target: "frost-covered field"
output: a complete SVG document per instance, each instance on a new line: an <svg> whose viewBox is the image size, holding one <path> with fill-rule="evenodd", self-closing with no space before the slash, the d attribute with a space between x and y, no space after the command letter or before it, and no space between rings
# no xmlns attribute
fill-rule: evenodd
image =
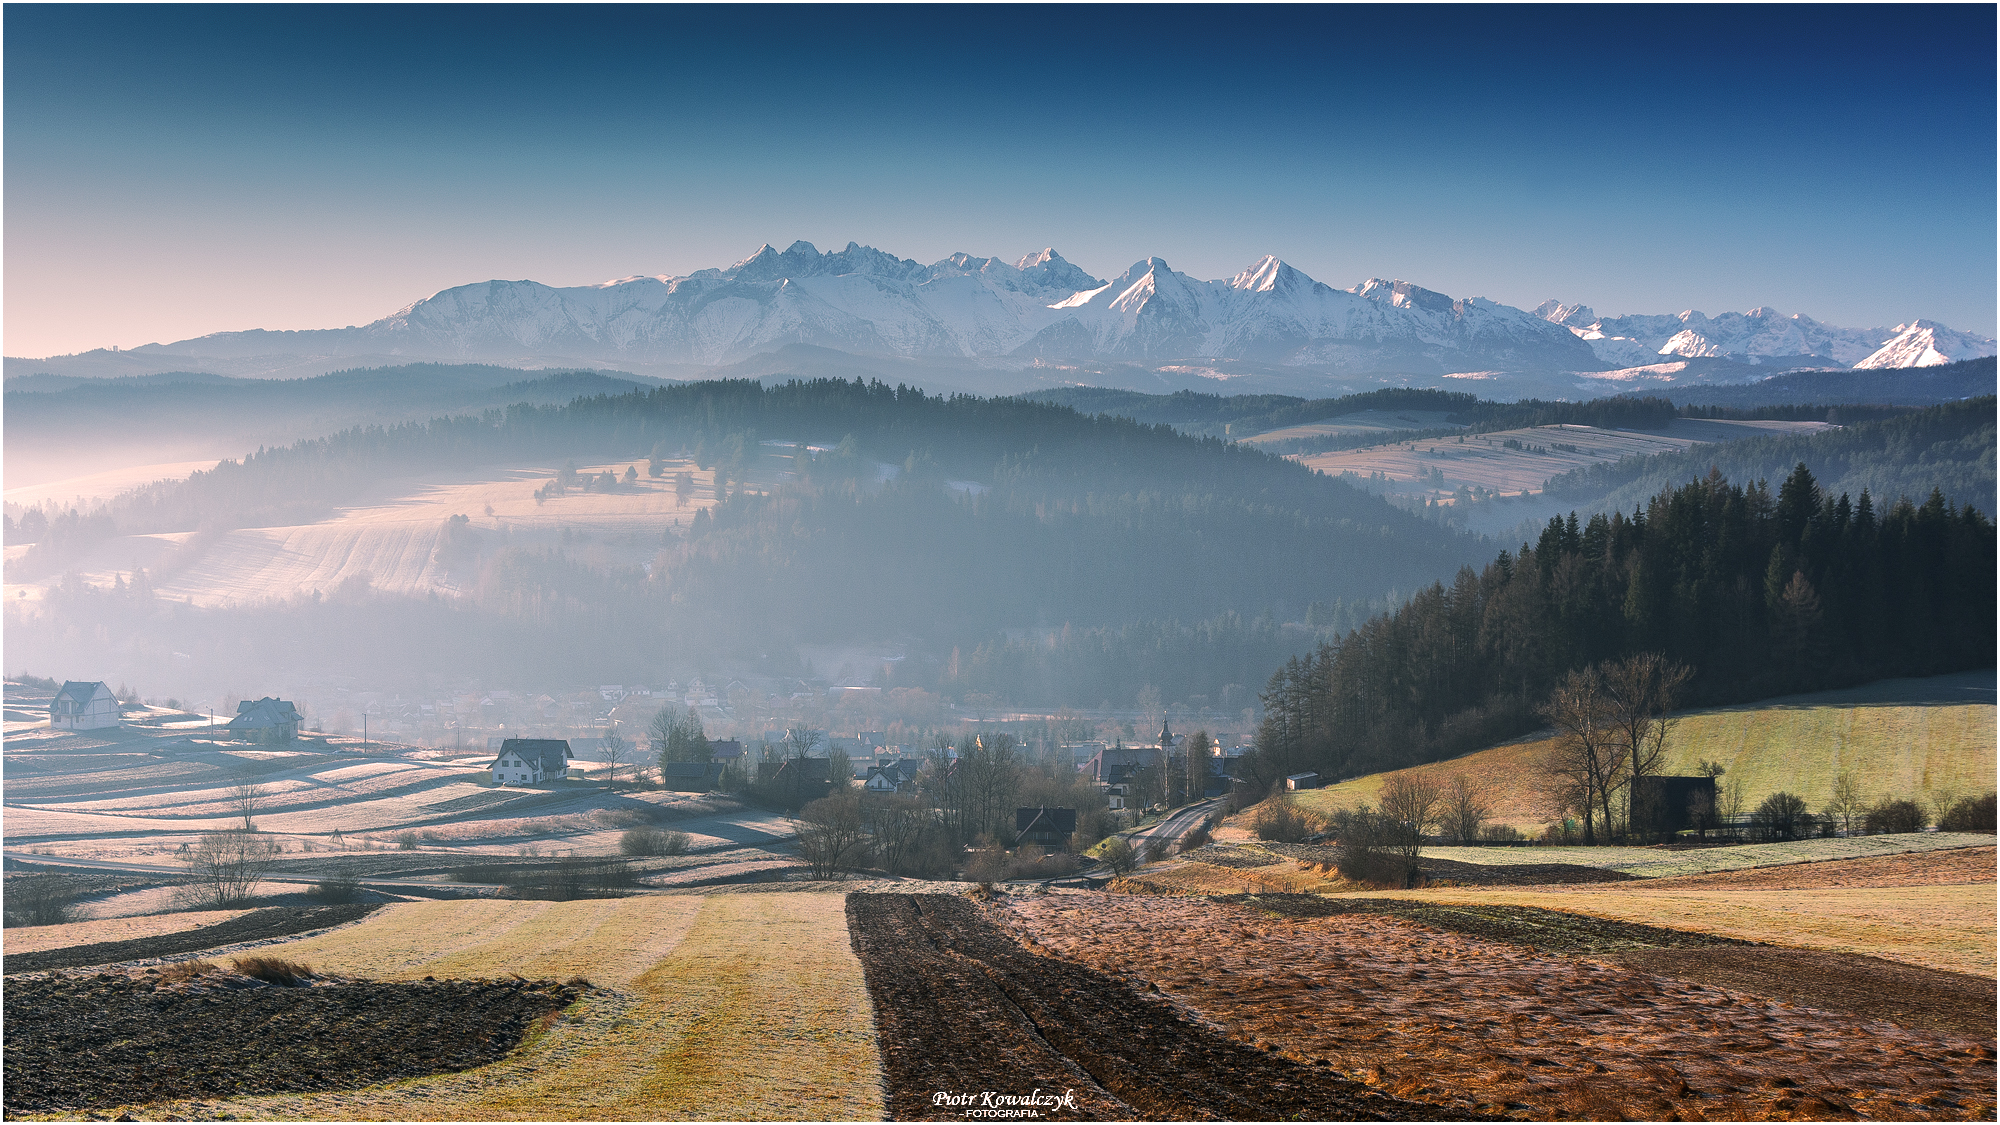
<svg viewBox="0 0 2000 1125"><path fill-rule="evenodd" d="M1435 470L1443 475L1443 492L1464 484L1511 494L1541 490L1548 478L1574 469L1627 457L1677 451L1696 444L1717 443L1775 434L1806 433L1830 427L1821 422L1696 420L1680 418L1661 432L1637 432L1576 425L1545 426L1467 436L1414 440L1380 446L1294 457L1310 467L1336 476L1349 472L1366 477L1378 472L1397 482L1420 484ZM1546 452L1507 448L1508 440Z"/></svg>
<svg viewBox="0 0 2000 1125"><path fill-rule="evenodd" d="M1425 847L1425 856L1476 864L1570 864L1599 867L1647 878L1693 875L1808 862L1861 858L1958 848L1993 846L1994 836L1964 833L1913 833L1881 836L1809 840L1676 851L1635 847Z"/></svg>

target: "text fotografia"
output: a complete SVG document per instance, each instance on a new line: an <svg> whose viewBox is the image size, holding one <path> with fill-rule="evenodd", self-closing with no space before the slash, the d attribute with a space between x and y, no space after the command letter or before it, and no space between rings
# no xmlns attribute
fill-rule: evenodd
<svg viewBox="0 0 2000 1125"><path fill-rule="evenodd" d="M1066 1090L1060 1094L1046 1093L1037 1088L1030 1095L1006 1094L989 1091L974 1093L955 1093L940 1091L934 1094L932 1106L959 1109L963 1117L977 1119L1033 1119L1061 1109L1077 1112L1073 1090Z"/></svg>

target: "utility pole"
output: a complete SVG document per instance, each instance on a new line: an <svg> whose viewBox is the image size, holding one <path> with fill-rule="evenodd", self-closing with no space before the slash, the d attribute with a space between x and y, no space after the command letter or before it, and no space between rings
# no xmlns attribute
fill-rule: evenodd
<svg viewBox="0 0 2000 1125"><path fill-rule="evenodd" d="M364 711L363 715L364 721L364 753L367 753L369 749L368 728L368 716L364 706Z"/></svg>

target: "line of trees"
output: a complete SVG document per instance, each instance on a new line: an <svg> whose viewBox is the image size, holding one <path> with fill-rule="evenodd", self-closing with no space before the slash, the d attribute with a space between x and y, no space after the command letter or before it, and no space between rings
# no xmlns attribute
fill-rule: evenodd
<svg viewBox="0 0 2000 1125"><path fill-rule="evenodd" d="M1735 486L1717 474L1659 494L1640 512L1551 520L1536 543L1420 592L1403 607L1283 665L1269 680L1250 775L1262 786L1309 768L1338 779L1452 756L1541 726L1535 709L1571 671L1648 652L1695 669L1683 685L1684 704L1735 702L1873 680L1991 666L1995 645L1995 536L1993 523L1970 506L1953 511L1936 491L1920 505L1902 499L1879 514L1870 495L1827 497L1801 463L1772 496L1764 483Z"/></svg>

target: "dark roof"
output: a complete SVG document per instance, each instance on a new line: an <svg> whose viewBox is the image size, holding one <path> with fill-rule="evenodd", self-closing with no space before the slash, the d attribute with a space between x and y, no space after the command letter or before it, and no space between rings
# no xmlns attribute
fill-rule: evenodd
<svg viewBox="0 0 2000 1125"><path fill-rule="evenodd" d="M724 766L721 762L668 762L659 764L663 787L677 790L694 789L704 791L719 783Z"/></svg>
<svg viewBox="0 0 2000 1125"><path fill-rule="evenodd" d="M107 686L101 681L66 681L53 699L60 700L66 697L78 703L86 703L94 697L98 689Z"/></svg>
<svg viewBox="0 0 2000 1125"><path fill-rule="evenodd" d="M744 755L744 750L741 741L734 739L727 740L711 739L709 744L713 758L717 760L724 760L738 758Z"/></svg>
<svg viewBox="0 0 2000 1125"><path fill-rule="evenodd" d="M793 776L813 780L825 781L829 779L829 758L789 758L782 762L779 772L781 776L788 772Z"/></svg>
<svg viewBox="0 0 2000 1125"><path fill-rule="evenodd" d="M1076 810L1067 808L1016 808L1016 834L1025 835L1032 833L1055 833L1066 839L1076 831Z"/></svg>
<svg viewBox="0 0 2000 1125"><path fill-rule="evenodd" d="M567 740L541 739L507 739L502 742L499 753L488 768L499 765L499 760L512 752L531 764L538 761L544 774L552 774L566 769L571 755Z"/></svg>
<svg viewBox="0 0 2000 1125"><path fill-rule="evenodd" d="M262 728L302 722L302 717L291 702L273 697L265 697L254 701L241 701L238 706L238 713L225 726L233 728Z"/></svg>

